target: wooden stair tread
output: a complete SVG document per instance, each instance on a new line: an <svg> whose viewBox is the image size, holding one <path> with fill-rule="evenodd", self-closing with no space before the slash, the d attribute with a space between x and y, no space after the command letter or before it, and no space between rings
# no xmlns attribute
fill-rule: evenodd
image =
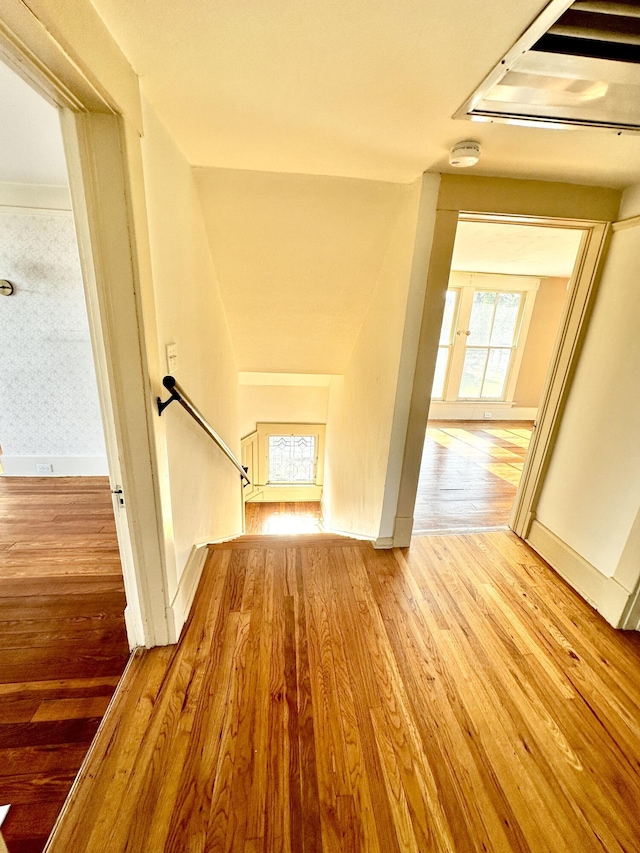
<svg viewBox="0 0 640 853"><path fill-rule="evenodd" d="M372 547L370 540L361 540L326 532L319 532L315 533L282 535L272 534L244 534L235 539L220 543L208 545L209 550L245 549L261 547L265 548L300 547Z"/></svg>

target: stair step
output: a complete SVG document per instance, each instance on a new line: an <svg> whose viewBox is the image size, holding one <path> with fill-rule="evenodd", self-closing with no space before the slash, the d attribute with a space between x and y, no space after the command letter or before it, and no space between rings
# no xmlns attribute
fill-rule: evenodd
<svg viewBox="0 0 640 853"><path fill-rule="evenodd" d="M316 533L283 535L263 534L245 534L233 540L208 546L210 550L245 549L255 548L310 547L316 546L323 547L371 547L371 541L355 539L331 533L320 532Z"/></svg>

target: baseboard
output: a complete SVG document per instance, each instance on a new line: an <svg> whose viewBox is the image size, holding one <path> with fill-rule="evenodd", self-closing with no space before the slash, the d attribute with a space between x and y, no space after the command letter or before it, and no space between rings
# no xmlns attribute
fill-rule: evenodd
<svg viewBox="0 0 640 853"><path fill-rule="evenodd" d="M0 459L3 475L17 477L57 477L80 476L108 476L108 468L106 456L11 456L3 455ZM36 465L51 465L51 472L40 472L36 470Z"/></svg>
<svg viewBox="0 0 640 853"><path fill-rule="evenodd" d="M194 545L179 580L177 589L170 606L167 610L167 620L169 627L169 643L176 643L189 614L202 572L207 555L207 544Z"/></svg>
<svg viewBox="0 0 640 853"><path fill-rule="evenodd" d="M413 516L411 517L403 517L397 516L395 520L393 542L394 547L408 547L411 542L411 538L413 534L414 520Z"/></svg>
<svg viewBox="0 0 640 853"><path fill-rule="evenodd" d="M531 421L536 419L537 413L537 407L519 407L509 403L493 403L489 401L485 403L451 402L445 402L433 401L429 409L429 420L484 420L488 421L497 420ZM490 414L491 418L485 418L486 413Z"/></svg>
<svg viewBox="0 0 640 853"><path fill-rule="evenodd" d="M534 519L526 542L541 556L586 600L615 628L624 627L624 619L632 594L613 578L604 575L539 521Z"/></svg>
<svg viewBox="0 0 640 853"><path fill-rule="evenodd" d="M394 547L394 541L393 537L379 537L373 541L373 547L378 550L390 549Z"/></svg>
<svg viewBox="0 0 640 853"><path fill-rule="evenodd" d="M373 544L374 541L371 536L352 532L331 527L324 526L323 532L345 537L361 541L371 542Z"/></svg>
<svg viewBox="0 0 640 853"><path fill-rule="evenodd" d="M124 612L124 616L127 635L129 642L130 651L132 651L136 648L131 643L131 639L139 636L139 633L133 617L131 608L126 605Z"/></svg>

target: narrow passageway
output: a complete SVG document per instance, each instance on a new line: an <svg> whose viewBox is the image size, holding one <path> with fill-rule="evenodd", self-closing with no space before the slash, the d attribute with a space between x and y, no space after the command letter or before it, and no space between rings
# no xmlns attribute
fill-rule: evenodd
<svg viewBox="0 0 640 853"><path fill-rule="evenodd" d="M439 421L429 421L426 434L415 508L414 534L473 531L506 527L521 475L533 428L531 421Z"/></svg>
<svg viewBox="0 0 640 853"><path fill-rule="evenodd" d="M1 830L10 853L40 853L43 848L123 672L129 656L124 617L126 603L108 478L4 478L0 478L0 804L12 804Z"/></svg>
<svg viewBox="0 0 640 853"><path fill-rule="evenodd" d="M612 629L534 553L511 533L416 538L408 550L377 551L368 543L323 534L294 537L249 536L211 548L190 621L177 648L159 648L137 654L49 848L49 853L205 852L229 850L304 853L539 851L595 853L636 850L640 829L640 770L640 637Z"/></svg>

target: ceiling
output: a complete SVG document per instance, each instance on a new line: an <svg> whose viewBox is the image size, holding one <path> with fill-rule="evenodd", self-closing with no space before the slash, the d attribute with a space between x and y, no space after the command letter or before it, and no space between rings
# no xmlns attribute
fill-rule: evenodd
<svg viewBox="0 0 640 853"><path fill-rule="evenodd" d="M0 62L0 182L63 186L67 186L67 178L62 138L57 110L47 102L7 66Z"/></svg>
<svg viewBox="0 0 640 853"><path fill-rule="evenodd" d="M395 184L321 176L295 175L234 170L196 169L195 173L207 234L240 371L319 373L343 373L368 308L374 288L403 205L409 194L409 187Z"/></svg>
<svg viewBox="0 0 640 853"><path fill-rule="evenodd" d="M583 231L575 229L513 224L460 221L457 228L451 268L456 271L527 275L569 278L573 269Z"/></svg>
<svg viewBox="0 0 640 853"><path fill-rule="evenodd" d="M483 155L475 174L529 177L621 187L640 181L640 137L590 129L558 130L455 121L451 117L547 4L544 0L379 0L327 0L321 3L293 3L287 0L195 0L177 5L171 0L92 0L142 81L143 91L192 165L354 177L409 183L424 171L451 171L446 158L452 144L470 136L483 142Z"/></svg>

